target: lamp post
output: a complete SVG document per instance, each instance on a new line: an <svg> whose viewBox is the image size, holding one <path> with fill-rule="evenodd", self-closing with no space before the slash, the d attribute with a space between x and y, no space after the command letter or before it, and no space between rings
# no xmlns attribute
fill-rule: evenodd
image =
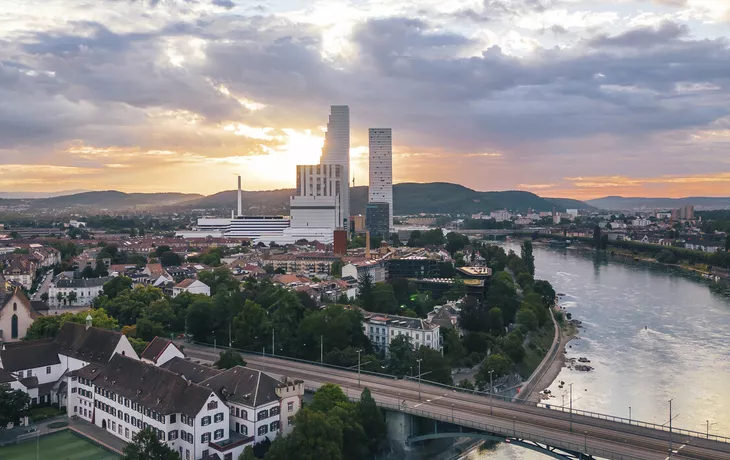
<svg viewBox="0 0 730 460"><path fill-rule="evenodd" d="M490 381L490 415L493 415L493 379L492 381L494 369L489 371Z"/></svg>
<svg viewBox="0 0 730 460"><path fill-rule="evenodd" d="M357 350L358 356L358 387L360 387L360 361L361 351L363 350Z"/></svg>
<svg viewBox="0 0 730 460"><path fill-rule="evenodd" d="M272 351L271 355L274 356L275 356L275 330L276 329L272 328Z"/></svg>
<svg viewBox="0 0 730 460"><path fill-rule="evenodd" d="M711 426L717 425L717 423L710 423L710 420L707 420L707 424L706 433L707 439L709 439L709 431Z"/></svg>
<svg viewBox="0 0 730 460"><path fill-rule="evenodd" d="M323 363L323 335L321 335L320 338L320 362Z"/></svg>
<svg viewBox="0 0 730 460"><path fill-rule="evenodd" d="M631 424L632 415L631 414L632 409L630 405L629 408L629 424Z"/></svg>
<svg viewBox="0 0 730 460"><path fill-rule="evenodd" d="M670 399L669 402L669 453L668 458L671 459L672 457L672 407L672 403L673 399Z"/></svg>
<svg viewBox="0 0 730 460"><path fill-rule="evenodd" d="M584 451L587 455L587 431L584 431Z"/></svg>
<svg viewBox="0 0 730 460"><path fill-rule="evenodd" d="M570 421L570 430L572 433L572 401L573 403L572 393L573 383L571 383L569 384L570 392L570 417L569 415Z"/></svg>
<svg viewBox="0 0 730 460"><path fill-rule="evenodd" d="M513 436L516 437L516 416L513 416Z"/></svg>
<svg viewBox="0 0 730 460"><path fill-rule="evenodd" d="M454 405L452 402L451 406L452 412L452 423L454 423Z"/></svg>
<svg viewBox="0 0 730 460"><path fill-rule="evenodd" d="M419 402L421 399L421 363L422 359L417 359L418 365L418 384Z"/></svg>

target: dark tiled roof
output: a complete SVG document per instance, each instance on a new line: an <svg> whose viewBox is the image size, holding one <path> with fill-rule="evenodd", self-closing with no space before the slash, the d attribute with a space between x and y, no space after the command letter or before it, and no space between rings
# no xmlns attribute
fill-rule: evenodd
<svg viewBox="0 0 730 460"><path fill-rule="evenodd" d="M10 372L2 368L0 368L0 384L13 382L17 380Z"/></svg>
<svg viewBox="0 0 730 460"><path fill-rule="evenodd" d="M30 302L32 307L36 312L47 311L49 310L48 304L47 306L46 302L34 300Z"/></svg>
<svg viewBox="0 0 730 460"><path fill-rule="evenodd" d="M92 381L97 386L127 398L161 414L166 415L176 413L181 413L192 417L196 416L211 395L211 390L191 382L172 372L138 360L117 354L104 366L90 365L78 370L77 375Z"/></svg>
<svg viewBox="0 0 730 460"><path fill-rule="evenodd" d="M60 354L76 358L83 361L104 364L110 360L121 337L121 333L103 329L92 327L87 330L85 326L80 324L69 322L65 322L57 334L55 341L59 355Z"/></svg>
<svg viewBox="0 0 730 460"><path fill-rule="evenodd" d="M186 379L196 383L200 383L223 372L220 370L194 363L188 360L178 357L176 357L164 363L161 367L182 376Z"/></svg>
<svg viewBox="0 0 730 460"><path fill-rule="evenodd" d="M30 389L38 388L39 386L38 379L35 375L31 377L27 377L20 380L20 383L27 388Z"/></svg>
<svg viewBox="0 0 730 460"><path fill-rule="evenodd" d="M149 360L155 362L161 353L164 351L168 344L170 344L171 340L159 337L156 336L148 345L145 349L141 355L141 358Z"/></svg>
<svg viewBox="0 0 730 460"><path fill-rule="evenodd" d="M0 352L0 357L4 369L11 372L48 366L60 363L56 346L51 340L39 340L35 341L20 342L5 344L5 349Z"/></svg>
<svg viewBox="0 0 730 460"><path fill-rule="evenodd" d="M99 277L101 278L77 279L61 279L56 282L56 286L60 288L73 288L96 287L101 286L113 278L111 277Z"/></svg>
<svg viewBox="0 0 730 460"><path fill-rule="evenodd" d="M276 390L281 383L272 377L262 372L240 366L236 366L204 381L202 385L216 392L221 399L255 407L275 401L279 400Z"/></svg>

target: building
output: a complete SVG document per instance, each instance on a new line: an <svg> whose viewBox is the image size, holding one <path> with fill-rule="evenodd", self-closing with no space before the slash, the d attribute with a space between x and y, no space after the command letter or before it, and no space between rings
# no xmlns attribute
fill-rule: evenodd
<svg viewBox="0 0 730 460"><path fill-rule="evenodd" d="M185 355L171 340L159 337L155 337L147 346L140 356L143 361L157 366L161 366L175 358L185 359Z"/></svg>
<svg viewBox="0 0 730 460"><path fill-rule="evenodd" d="M208 296L212 295L211 294L210 287L204 283L198 280L188 278L175 285L172 289L172 298L176 297L184 292L187 292L191 294L200 294Z"/></svg>
<svg viewBox="0 0 730 460"><path fill-rule="evenodd" d="M460 276L465 279L474 279L483 280L488 283L492 275L492 269L488 267L480 266L466 266L464 267L456 267L455 269Z"/></svg>
<svg viewBox="0 0 730 460"><path fill-rule="evenodd" d="M695 216L694 215L694 206L685 206L680 208L671 210L671 220L693 220Z"/></svg>
<svg viewBox="0 0 730 460"><path fill-rule="evenodd" d="M688 235L685 239L684 248L692 250L701 251L709 253L713 253L724 250L725 245L725 241L724 237L712 235Z"/></svg>
<svg viewBox="0 0 730 460"><path fill-rule="evenodd" d="M332 253L326 253L312 252L308 253L282 254L273 255L268 258L263 260L263 264L270 264L275 270L280 269L286 273L316 275L330 275L332 265L339 257Z"/></svg>
<svg viewBox="0 0 730 460"><path fill-rule="evenodd" d="M21 340L25 337L27 330L32 324L41 314L35 307L33 302L28 299L21 289L17 288L10 291L0 291L0 344L7 342L16 342Z"/></svg>
<svg viewBox="0 0 730 460"><path fill-rule="evenodd" d="M393 170L392 163L392 128L369 128L369 176L368 201L371 203L387 203L389 215L388 226L388 232L393 231L393 183L392 174Z"/></svg>
<svg viewBox="0 0 730 460"><path fill-rule="evenodd" d="M62 278L52 281L49 286L48 295L48 301L50 305L55 306L69 305L80 306L90 306L97 297L102 294L104 284L112 279L112 277L102 277L98 278Z"/></svg>
<svg viewBox="0 0 730 460"><path fill-rule="evenodd" d="M355 215L350 217L350 233L362 233L366 231L365 219L365 215Z"/></svg>
<svg viewBox="0 0 730 460"><path fill-rule="evenodd" d="M331 106L322 154L320 161L320 165L341 165L341 174L343 181L339 204L340 213L343 219L349 219L350 213L349 162L350 164L350 120L349 107L345 105L339 106ZM341 220L337 226L347 228L347 220Z"/></svg>
<svg viewBox="0 0 730 460"><path fill-rule="evenodd" d="M92 327L92 318L88 315L86 325L67 322L63 324L54 339L35 340L4 344L0 350L0 367L9 372L22 384L31 398L32 404L56 404L62 407L67 405L68 397L67 390L69 383L68 374L90 364L101 366L107 364L116 354L135 360L139 358L125 336L117 332Z"/></svg>
<svg viewBox="0 0 730 460"><path fill-rule="evenodd" d="M507 210L499 210L490 213L490 217L496 221L496 222L500 222L509 221L512 217L511 213Z"/></svg>
<svg viewBox="0 0 730 460"><path fill-rule="evenodd" d="M371 235L376 236L380 236L384 239L388 239L390 232L390 224L391 218L389 209L390 205L388 203L382 202L375 203L371 202L366 205L366 226Z"/></svg>
<svg viewBox="0 0 730 460"><path fill-rule="evenodd" d="M337 255L346 255L347 253L348 244L347 231L344 229L336 229L334 232L333 253Z"/></svg>
<svg viewBox="0 0 730 460"><path fill-rule="evenodd" d="M363 259L348 262L342 269L342 278L349 277L359 280L368 273L372 278L373 282L381 282L386 281L388 274L388 259L383 258L371 260Z"/></svg>
<svg viewBox="0 0 730 460"><path fill-rule="evenodd" d="M343 213L340 198L344 192L344 187L348 184L344 172L345 168L339 164L319 164L315 165L297 165L296 182L296 195L290 198L291 227L317 227L328 228L333 232L335 228L343 227L349 216Z"/></svg>
<svg viewBox="0 0 730 460"><path fill-rule="evenodd" d="M457 279L453 278L425 278L418 280L413 280L415 283L419 292L430 292L434 299L442 298L445 293L453 288L457 285ZM462 282L466 295L472 296L476 298L480 301L484 300L486 296L486 291L489 284L482 279L463 279Z"/></svg>
<svg viewBox="0 0 730 460"><path fill-rule="evenodd" d="M2 274L6 281L10 281L15 283L26 289L31 289L33 281L35 277L36 265L27 255L21 254L12 254L3 261L3 267Z"/></svg>
<svg viewBox="0 0 730 460"><path fill-rule="evenodd" d="M363 327L364 333L369 339L374 348L385 351L387 353L392 340L401 335L408 337L415 349L425 346L437 350L441 350L440 326L434 323L430 323L423 319L406 317L376 313L364 312Z"/></svg>
<svg viewBox="0 0 730 460"><path fill-rule="evenodd" d="M425 256L413 255L399 258L393 258L388 261L388 272L391 279L405 278L410 279L435 278L441 276L441 269L443 262L439 259Z"/></svg>

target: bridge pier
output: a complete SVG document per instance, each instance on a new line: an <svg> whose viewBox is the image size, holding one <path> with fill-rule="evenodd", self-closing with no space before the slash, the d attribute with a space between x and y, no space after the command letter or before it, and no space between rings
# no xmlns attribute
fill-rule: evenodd
<svg viewBox="0 0 730 460"><path fill-rule="evenodd" d="M387 427L387 434L392 449L400 454L405 455L410 449L408 442L408 438L413 435L414 431L413 417L409 414L395 411L385 411L385 415Z"/></svg>

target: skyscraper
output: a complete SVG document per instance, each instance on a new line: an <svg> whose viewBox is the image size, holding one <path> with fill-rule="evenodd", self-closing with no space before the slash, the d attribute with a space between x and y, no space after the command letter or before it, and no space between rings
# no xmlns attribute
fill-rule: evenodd
<svg viewBox="0 0 730 460"><path fill-rule="evenodd" d="M329 117L323 150L320 162L321 165L339 165L342 167L341 178L336 187L341 192L338 205L340 217L336 226L346 228L348 223L350 214L350 204L349 167L350 159L349 155L350 145L350 127L349 106L331 106L331 111Z"/></svg>
<svg viewBox="0 0 730 460"><path fill-rule="evenodd" d="M392 128L369 128L369 194L368 201L371 203L387 203L389 210L388 227L391 232L393 229L393 201L392 178Z"/></svg>

